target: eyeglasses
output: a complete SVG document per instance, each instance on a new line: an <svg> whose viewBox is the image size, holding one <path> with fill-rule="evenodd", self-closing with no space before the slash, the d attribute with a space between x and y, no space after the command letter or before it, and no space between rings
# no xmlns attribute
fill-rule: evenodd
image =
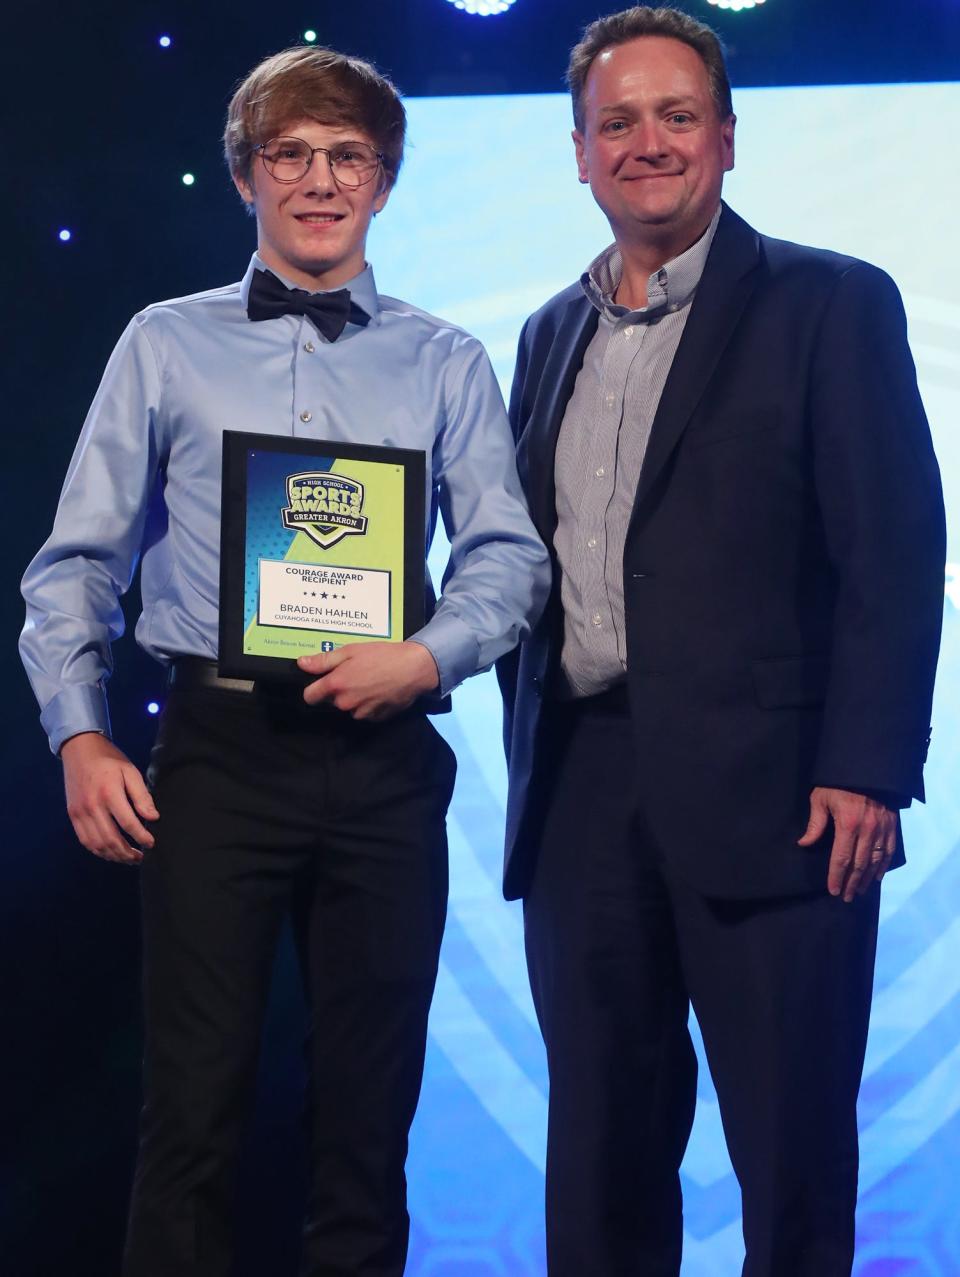
<svg viewBox="0 0 960 1277"><path fill-rule="evenodd" d="M294 137L278 137L252 148L259 154L268 173L278 182L293 183L303 179L311 167L314 155L319 152L325 154L333 177L339 186L357 188L370 182L380 170L384 156L365 142L345 141L332 148L312 147L304 140Z"/></svg>

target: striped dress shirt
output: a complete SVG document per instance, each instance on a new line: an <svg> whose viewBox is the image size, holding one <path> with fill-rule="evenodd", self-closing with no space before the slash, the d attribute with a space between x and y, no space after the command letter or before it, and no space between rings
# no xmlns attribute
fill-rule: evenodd
<svg viewBox="0 0 960 1277"><path fill-rule="evenodd" d="M624 680L627 664L624 618L623 553L629 520L654 417L706 261L720 215L720 209L696 244L649 276L646 307L631 311L613 301L622 276L622 258L615 245L596 258L580 281L586 295L599 312L598 328L586 351L561 427L555 457L557 520L554 544L561 568L561 595L564 617L561 695L576 697L592 696Z"/></svg>

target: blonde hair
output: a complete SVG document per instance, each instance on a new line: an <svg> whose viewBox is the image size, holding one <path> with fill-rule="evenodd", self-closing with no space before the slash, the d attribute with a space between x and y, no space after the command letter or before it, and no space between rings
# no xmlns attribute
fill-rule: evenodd
<svg viewBox="0 0 960 1277"><path fill-rule="evenodd" d="M402 163L406 124L405 112L396 87L369 62L317 46L300 46L284 50L260 62L237 87L229 105L223 139L225 159L233 177L249 182L254 147L278 135L294 121L307 118L329 126L356 127L367 135L383 157L384 178L388 187L394 184Z"/></svg>

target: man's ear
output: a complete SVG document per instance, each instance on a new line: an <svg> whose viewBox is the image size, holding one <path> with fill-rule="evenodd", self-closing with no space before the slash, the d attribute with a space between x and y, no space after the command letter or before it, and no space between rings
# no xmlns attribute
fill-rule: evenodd
<svg viewBox="0 0 960 1277"><path fill-rule="evenodd" d="M255 194L251 179L235 173L232 178L234 184L243 201L252 208L255 206Z"/></svg>
<svg viewBox="0 0 960 1277"><path fill-rule="evenodd" d="M588 168L585 156L585 140L583 135L579 129L574 129L571 135L574 143L578 174L578 180L584 184L589 184L589 175Z"/></svg>
<svg viewBox="0 0 960 1277"><path fill-rule="evenodd" d="M384 181L381 189L378 193L373 202L372 208L374 217L381 212L386 205L393 188L391 183Z"/></svg>
<svg viewBox="0 0 960 1277"><path fill-rule="evenodd" d="M734 141L737 118L735 114L731 114L727 121L722 125L722 137L725 153L724 171L733 171L735 158L735 148Z"/></svg>

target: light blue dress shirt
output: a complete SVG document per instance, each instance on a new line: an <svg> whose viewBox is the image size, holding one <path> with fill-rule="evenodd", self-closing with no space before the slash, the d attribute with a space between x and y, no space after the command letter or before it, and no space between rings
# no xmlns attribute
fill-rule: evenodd
<svg viewBox="0 0 960 1277"><path fill-rule="evenodd" d="M70 464L50 537L23 576L27 618L19 647L53 752L74 733L109 730L105 685L112 668L110 644L124 629L119 597L129 588L140 556L143 609L135 631L140 646L163 663L182 655L217 657L222 431L227 429L421 449L427 456L425 550L440 512L452 548L436 613L415 636L436 660L443 694L514 647L540 613L550 585L547 554L529 519L515 469L513 442L497 383L482 345L463 331L396 299L378 295L370 266L345 285L371 320L365 328L351 323L335 343L327 342L304 316L290 315L253 323L245 312L252 271L265 268L256 253L241 283L148 307L133 318L112 354Z"/></svg>

